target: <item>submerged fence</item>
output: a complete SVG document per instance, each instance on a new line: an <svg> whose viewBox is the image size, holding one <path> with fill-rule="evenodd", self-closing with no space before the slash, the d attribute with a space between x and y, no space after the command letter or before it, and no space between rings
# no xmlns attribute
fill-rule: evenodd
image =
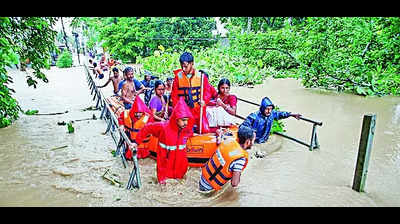
<svg viewBox="0 0 400 224"><path fill-rule="evenodd" d="M125 155L128 145L132 144L125 132L120 129L118 124L118 120L115 115L109 104L105 98L102 92L98 89L88 68L85 64L84 66L86 71L87 80L89 88L93 97L92 101L96 101L96 109L101 109L101 114L100 119L104 119L107 124L105 134L109 133L113 139L117 147L115 155L121 157L122 163L125 169L128 166L127 161L124 155ZM136 152L137 152L135 148L131 149L133 153L132 160L133 158L133 165L127 185L126 189L136 188L140 188L141 186L140 172Z"/></svg>

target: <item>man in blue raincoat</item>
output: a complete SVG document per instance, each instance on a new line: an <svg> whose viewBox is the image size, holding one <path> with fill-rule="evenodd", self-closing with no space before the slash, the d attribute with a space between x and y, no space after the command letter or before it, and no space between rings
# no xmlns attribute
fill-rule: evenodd
<svg viewBox="0 0 400 224"><path fill-rule="evenodd" d="M268 97L264 97L261 102L261 105L259 111L251 113L241 125L247 126L251 128L256 132L256 136L255 143L263 143L267 141L270 134L270 131L274 120L278 120L287 118L291 116L298 119L302 116L299 114L292 114L291 112L279 111L274 110L275 107L272 102Z"/></svg>

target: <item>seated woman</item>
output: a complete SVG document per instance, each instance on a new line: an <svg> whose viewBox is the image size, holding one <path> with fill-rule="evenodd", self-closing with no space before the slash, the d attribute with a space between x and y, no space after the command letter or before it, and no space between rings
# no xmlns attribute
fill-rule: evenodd
<svg viewBox="0 0 400 224"><path fill-rule="evenodd" d="M165 85L161 80L157 80L154 85L155 93L155 94L151 99L149 103L149 108L152 112L155 121L163 121L168 120L169 116L169 114L172 110L172 108L169 103L168 104L167 98L164 94L165 90Z"/></svg>
<svg viewBox="0 0 400 224"><path fill-rule="evenodd" d="M220 80L218 87L218 92L217 96L208 103L206 109L207 117L209 122L210 130L214 133L220 127L227 127L231 126L234 122L234 116L236 115L237 101L237 97L234 95L229 93L230 89L230 81L225 78Z"/></svg>

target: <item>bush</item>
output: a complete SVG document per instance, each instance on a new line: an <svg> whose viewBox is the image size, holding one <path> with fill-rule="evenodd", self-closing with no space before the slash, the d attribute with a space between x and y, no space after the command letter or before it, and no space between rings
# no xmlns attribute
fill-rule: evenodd
<svg viewBox="0 0 400 224"><path fill-rule="evenodd" d="M209 81L212 85L216 86L221 78L226 78L230 80L232 84L241 85L250 85L261 84L263 79L267 76L265 69L259 68L262 66L255 64L250 64L246 58L232 55L229 55L226 49L216 48L209 48L207 49L189 51L194 55L195 66L196 70L203 69L209 74ZM166 76L173 76L172 70L180 68L179 59L182 52L171 52L167 51L160 51L155 55L147 57L137 57L137 63L142 64L144 69L150 71L163 80L165 80Z"/></svg>
<svg viewBox="0 0 400 224"><path fill-rule="evenodd" d="M66 50L64 50L62 54L60 56L57 61L56 66L60 68L66 68L71 67L73 63L72 56L70 52Z"/></svg>

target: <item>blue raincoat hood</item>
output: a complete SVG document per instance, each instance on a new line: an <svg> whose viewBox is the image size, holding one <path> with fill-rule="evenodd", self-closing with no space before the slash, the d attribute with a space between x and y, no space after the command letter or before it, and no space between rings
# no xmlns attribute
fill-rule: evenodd
<svg viewBox="0 0 400 224"><path fill-rule="evenodd" d="M267 106L272 106L274 110L275 107L272 102L268 97L264 97L261 102L260 109L261 114L264 114L264 112Z"/></svg>
<svg viewBox="0 0 400 224"><path fill-rule="evenodd" d="M264 111L267 106L272 106L274 110L276 108L275 107L272 103L272 102L268 97L264 97L261 102L260 106L259 111L251 113L241 125L243 125L252 128L256 133L256 138L255 142L258 143L262 143L267 141L270 134L271 129L274 120L278 120L283 119L289 117L291 113L290 112L280 111L273 110L269 116L264 116Z"/></svg>

